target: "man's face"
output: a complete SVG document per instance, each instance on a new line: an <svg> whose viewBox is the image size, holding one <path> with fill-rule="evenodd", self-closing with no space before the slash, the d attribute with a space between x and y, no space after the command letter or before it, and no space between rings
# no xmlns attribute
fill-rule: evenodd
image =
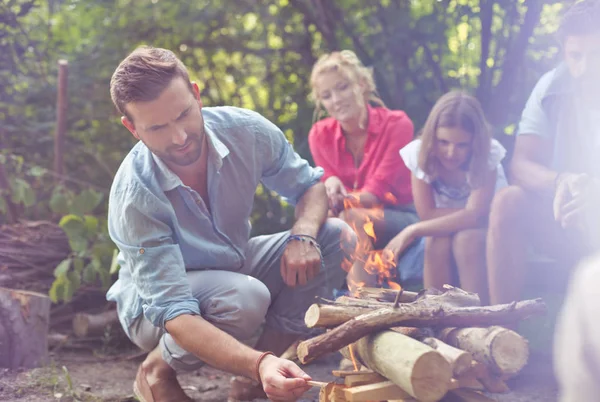
<svg viewBox="0 0 600 402"><path fill-rule="evenodd" d="M145 102L133 102L125 106L133 121L123 117L122 122L136 138L140 140L156 155L169 164L179 166L186 166L195 162L200 158L204 136L204 123L201 113L202 105L197 85L193 83L193 92L183 78L178 77L173 80L156 100Z"/></svg>
<svg viewBox="0 0 600 402"><path fill-rule="evenodd" d="M566 63L572 76L588 85L592 85L599 88L600 80L600 34L594 34L592 35L570 36L566 38L564 45L564 54Z"/></svg>

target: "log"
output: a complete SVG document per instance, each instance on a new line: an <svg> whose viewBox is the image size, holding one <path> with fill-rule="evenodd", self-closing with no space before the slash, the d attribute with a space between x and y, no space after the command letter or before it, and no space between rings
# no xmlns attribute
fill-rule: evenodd
<svg viewBox="0 0 600 402"><path fill-rule="evenodd" d="M349 388L345 388L344 391L345 400L349 402L360 402L379 401L393 399L405 399L410 397L402 388L390 381L387 381L374 384L370 384Z"/></svg>
<svg viewBox="0 0 600 402"><path fill-rule="evenodd" d="M355 358L362 364L385 377L404 390L410 396L420 401L439 401L448 390L452 376L452 371L450 365L439 352L418 341L393 331L382 331L382 332L365 336L352 345ZM397 396L388 398L373 398L370 400L400 399L404 396ZM350 354L347 347L340 351L346 358Z"/></svg>
<svg viewBox="0 0 600 402"><path fill-rule="evenodd" d="M305 364L324 354L336 351L370 333L396 326L432 327L431 326L449 327L462 326L460 327L486 326L511 323L545 311L545 305L541 299L536 299L491 306L481 307L426 307L410 304L401 304L396 308L383 308L358 316L331 330L308 340L301 342L298 347L298 356L301 362Z"/></svg>
<svg viewBox="0 0 600 402"><path fill-rule="evenodd" d="M327 328L331 328L348 321L353 318L360 315L373 311L373 309L366 306L363 307L355 306L327 305L313 304L308 309L305 315L305 323L308 328L320 327Z"/></svg>
<svg viewBox="0 0 600 402"><path fill-rule="evenodd" d="M118 322L117 310L110 310L97 314L78 313L74 317L72 323L73 331L77 337L83 337L103 334L106 328L107 327Z"/></svg>
<svg viewBox="0 0 600 402"><path fill-rule="evenodd" d="M422 342L436 350L443 356L450 365L454 376L459 376L467 371L471 368L471 364L473 357L470 353L447 344L438 339L431 337L423 338Z"/></svg>
<svg viewBox="0 0 600 402"><path fill-rule="evenodd" d="M514 375L521 371L527 363L529 355L529 348L528 341L523 337L514 331L498 326L486 328L446 328L441 331L437 337L450 345L471 353L475 360L484 364L491 369L492 372L499 375Z"/></svg>
<svg viewBox="0 0 600 402"><path fill-rule="evenodd" d="M377 301L394 302L398 292L397 290L379 288L367 287L359 287L356 292L359 298L364 299L376 300ZM414 292L407 291L403 291L399 301L402 303L408 302L412 302L417 299L418 293Z"/></svg>
<svg viewBox="0 0 600 402"><path fill-rule="evenodd" d="M386 378L377 373L364 373L358 372L354 375L346 376L344 380L344 384L348 387L350 387L386 381L388 380Z"/></svg>
<svg viewBox="0 0 600 402"><path fill-rule="evenodd" d="M47 362L48 354L48 341L49 317L51 301L46 295L40 293L4 288L0 288L0 366L11 369L39 367Z"/></svg>

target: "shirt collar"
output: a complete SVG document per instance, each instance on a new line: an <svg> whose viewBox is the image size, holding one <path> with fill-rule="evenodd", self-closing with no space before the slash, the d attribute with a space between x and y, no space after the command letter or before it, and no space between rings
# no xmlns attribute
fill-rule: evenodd
<svg viewBox="0 0 600 402"><path fill-rule="evenodd" d="M376 136L382 132L382 120L380 114L369 104L367 104L368 118L368 124L367 131L370 136ZM343 131L340 123L337 121L335 136L338 141L344 138Z"/></svg>
<svg viewBox="0 0 600 402"><path fill-rule="evenodd" d="M208 162L214 164L217 171L222 167L224 158L228 156L230 152L229 148L221 141L218 138L210 128L205 125L205 133L207 137L207 142L209 153L208 158ZM164 161L153 153L151 153L157 168L157 178L162 190L165 192L170 191L179 186L183 185L181 179L168 167Z"/></svg>

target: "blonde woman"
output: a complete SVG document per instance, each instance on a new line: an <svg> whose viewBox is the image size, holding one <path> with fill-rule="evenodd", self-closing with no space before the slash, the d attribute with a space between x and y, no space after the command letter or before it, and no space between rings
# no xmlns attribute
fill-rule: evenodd
<svg viewBox="0 0 600 402"><path fill-rule="evenodd" d="M324 169L323 179L329 200L330 216L338 216L356 228L363 254L355 256L358 262L351 271L348 280L350 290L357 285L377 286L378 275L365 272L360 262L371 248L382 249L395 234L418 219L414 209L411 188L410 173L399 156L398 151L413 139L413 123L403 111L388 109L377 95L371 70L365 67L353 52L345 50L324 55L314 65L311 76L312 95L316 103L315 119L320 119L324 111L329 116L316 122L309 133L309 146L316 165ZM362 229L362 224L367 216L374 221L375 246Z"/></svg>
<svg viewBox="0 0 600 402"><path fill-rule="evenodd" d="M493 139L480 104L475 98L463 92L453 91L442 96L435 104L425 124L420 137L402 149L400 155L412 173L412 187L416 209L421 221L405 228L386 247L398 255L416 238L425 237L424 286L439 288L443 285L452 283L453 271L456 266L461 288L478 293L485 304L488 300L485 252L486 229L491 201L497 189L507 185L501 162L505 155L505 150L500 143Z"/></svg>

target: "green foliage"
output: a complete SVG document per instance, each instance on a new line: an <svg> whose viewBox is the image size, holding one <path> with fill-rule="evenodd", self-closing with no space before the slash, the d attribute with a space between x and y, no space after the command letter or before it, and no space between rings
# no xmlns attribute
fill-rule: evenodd
<svg viewBox="0 0 600 402"><path fill-rule="evenodd" d="M56 267L54 273L55 279L49 293L50 297L55 303L61 301L69 301L77 290L83 285L94 285L99 281L103 289L107 289L111 283L111 275L118 271L115 249L107 233L106 226L106 218L90 215L101 205L104 195L91 189L86 189L77 194L58 187L52 195L50 202L53 212L61 213L70 212L60 218L59 225L66 233L72 253Z"/></svg>

